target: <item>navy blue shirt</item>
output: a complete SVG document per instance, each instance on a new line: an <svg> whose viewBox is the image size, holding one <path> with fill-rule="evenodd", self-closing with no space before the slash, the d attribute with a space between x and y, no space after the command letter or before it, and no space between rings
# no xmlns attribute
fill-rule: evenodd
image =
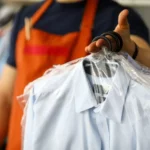
<svg viewBox="0 0 150 150"><path fill-rule="evenodd" d="M65 4L59 3L54 1L52 4L37 23L34 27L35 28L42 30L49 33L55 33L53 34L63 35L72 32L79 31L80 29L80 23L81 23L85 5L86 1L87 0L75 3ZM118 17L119 13L126 8L122 6L111 0L100 0L98 7L97 13L95 18L93 31L92 32L93 37L97 36L107 31L114 30L118 22ZM32 17L33 14L40 8L43 3L44 2L41 2L25 8L24 8L17 14L14 25L11 37L10 46L10 53L8 58L7 63L8 64L16 68L15 49L16 45L16 41L18 33L24 25L24 18L27 17ZM129 19L131 34L134 34L139 36L146 40L148 43L149 41L149 36L148 29L143 21L139 15L130 8L128 8L130 12L128 19Z"/></svg>

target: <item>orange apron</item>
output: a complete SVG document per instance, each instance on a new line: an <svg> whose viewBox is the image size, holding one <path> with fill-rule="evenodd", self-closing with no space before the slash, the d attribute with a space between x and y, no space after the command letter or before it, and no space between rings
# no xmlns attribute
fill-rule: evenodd
<svg viewBox="0 0 150 150"><path fill-rule="evenodd" d="M98 2L100 0L87 0L87 4L86 4L84 13L80 28L80 32L74 32L63 35L59 35L51 34L45 32L34 28L34 26L47 9L51 6L52 0L46 0L39 10L35 13L31 19L30 40L27 40L25 35L26 33L24 27L18 34L16 46L16 53L17 75L13 100L12 105L12 109L10 121L8 141L7 150L21 150L21 126L22 110L16 99L16 96L21 95L26 85L30 82L41 76L44 72L54 64L62 64L66 62L86 55L84 48L90 43L92 37L91 33L96 13Z"/></svg>

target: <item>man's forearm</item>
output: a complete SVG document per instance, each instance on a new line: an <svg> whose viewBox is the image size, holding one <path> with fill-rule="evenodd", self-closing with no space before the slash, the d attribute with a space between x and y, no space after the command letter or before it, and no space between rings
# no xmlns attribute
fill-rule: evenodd
<svg viewBox="0 0 150 150"><path fill-rule="evenodd" d="M139 50L138 55L136 60L142 64L150 68L150 50L138 47L140 48L138 48Z"/></svg>
<svg viewBox="0 0 150 150"><path fill-rule="evenodd" d="M133 56L133 55L135 51L135 42L138 47L138 53L136 58L136 62L137 61L142 64L150 68L150 46L142 39L136 36L131 36L132 42L131 42L127 45L126 49L125 49L127 53L131 56Z"/></svg>
<svg viewBox="0 0 150 150"><path fill-rule="evenodd" d="M6 137L8 130L9 117L10 115L11 105L12 104L8 103L8 97L6 97L0 93L0 147L4 141L5 136Z"/></svg>
<svg viewBox="0 0 150 150"><path fill-rule="evenodd" d="M138 47L138 54L136 58L136 62L137 61L142 64L150 68L150 49L149 49ZM130 50L128 51L127 52L131 55L129 56L133 56L134 51Z"/></svg>

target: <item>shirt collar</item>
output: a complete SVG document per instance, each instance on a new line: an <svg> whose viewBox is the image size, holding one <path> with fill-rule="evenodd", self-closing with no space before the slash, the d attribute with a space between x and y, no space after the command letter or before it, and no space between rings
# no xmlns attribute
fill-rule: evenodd
<svg viewBox="0 0 150 150"><path fill-rule="evenodd" d="M77 113L79 113L89 109L93 107L96 107L94 111L97 112L101 113L101 114L110 119L117 122L121 122L123 110L124 105L127 92L130 80L130 78L121 66L120 64L119 66L114 77L113 76L114 81L112 85L112 87L107 96L105 101L98 107L97 106L97 103L93 92L84 69L83 62L84 60L80 61L76 67L74 82L75 81L75 99L75 108Z"/></svg>

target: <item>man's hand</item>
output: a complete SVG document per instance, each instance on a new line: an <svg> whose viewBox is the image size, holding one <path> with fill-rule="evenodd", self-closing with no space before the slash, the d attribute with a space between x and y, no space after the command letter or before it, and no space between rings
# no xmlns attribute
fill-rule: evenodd
<svg viewBox="0 0 150 150"><path fill-rule="evenodd" d="M123 45L122 50L126 51L129 55L133 56L135 49L135 43L137 44L139 52L138 51L138 55L136 59L137 61L150 68L150 47L148 43L142 38L136 35L131 35L130 32L130 26L127 18L129 13L130 12L126 9L119 14L118 20L118 24L114 30L116 32L121 36L123 41ZM103 39L100 39L88 45L85 49L86 52L91 53L98 52L101 48L103 46L107 44ZM115 41L113 41L112 37L108 36L107 36L111 41L113 48L116 46L115 43Z"/></svg>
<svg viewBox="0 0 150 150"><path fill-rule="evenodd" d="M131 40L130 35L130 28L127 17L129 13L129 11L125 9L126 10L124 10L119 14L118 21L118 25L116 27L114 31L120 34L122 38L123 42L123 47L122 49L124 50L129 49L127 50L132 49L130 50L134 49L133 50L135 49L135 45L133 41ZM106 44L104 40L102 39L100 39L92 43L84 49L86 50L86 51L91 53L92 52L97 52L102 46ZM112 44L114 44L114 42L110 36L106 36L111 40Z"/></svg>

